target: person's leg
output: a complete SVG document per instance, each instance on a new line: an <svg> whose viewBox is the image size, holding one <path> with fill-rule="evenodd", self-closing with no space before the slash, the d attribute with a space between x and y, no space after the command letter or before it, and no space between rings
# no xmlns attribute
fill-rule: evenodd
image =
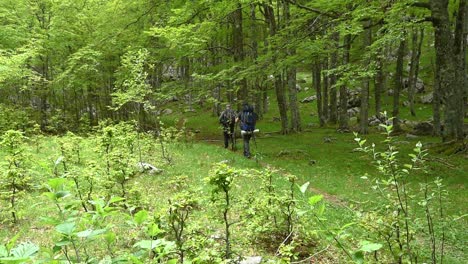
<svg viewBox="0 0 468 264"><path fill-rule="evenodd" d="M235 128L234 124L230 126L230 130L228 131L230 131L229 140L231 141L231 145L234 150L235 145L234 144L235 140L234 139L235 135L234 132L234 128Z"/></svg>
<svg viewBox="0 0 468 264"><path fill-rule="evenodd" d="M227 128L226 127L223 131L224 139L224 147L227 148L228 148L229 142L229 132Z"/></svg>
<svg viewBox="0 0 468 264"><path fill-rule="evenodd" d="M245 134L243 138L244 138L244 156L246 157L250 157L250 150L249 143L251 136L250 134Z"/></svg>

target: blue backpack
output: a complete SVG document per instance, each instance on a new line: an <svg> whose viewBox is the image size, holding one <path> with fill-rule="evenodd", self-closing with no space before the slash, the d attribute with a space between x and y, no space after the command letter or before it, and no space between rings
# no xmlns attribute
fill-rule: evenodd
<svg viewBox="0 0 468 264"><path fill-rule="evenodd" d="M242 114L242 119L241 130L248 131L254 131L255 129L255 125L256 119L255 114L251 111L244 111Z"/></svg>

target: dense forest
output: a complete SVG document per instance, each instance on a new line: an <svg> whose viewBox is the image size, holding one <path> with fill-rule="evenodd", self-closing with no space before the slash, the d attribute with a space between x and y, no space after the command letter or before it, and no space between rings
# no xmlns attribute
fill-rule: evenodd
<svg viewBox="0 0 468 264"><path fill-rule="evenodd" d="M0 263L358 263L466 263L467 226L466 193L468 114L468 3L464 0L29 0L0 0ZM222 148L221 114L227 105L240 112L248 102L259 117L250 145L252 156L245 154L245 137L236 127L230 149ZM244 158L240 154L236 139L244 141Z"/></svg>
<svg viewBox="0 0 468 264"><path fill-rule="evenodd" d="M2 130L38 123L43 132L83 131L103 120L138 120L142 129L157 127L156 117L161 114L167 101L184 100L188 112L195 104L208 105L218 114L221 102L240 103L247 100L254 103L259 114L278 108L282 134L302 130L302 121L298 108L298 72L304 73L313 80L320 125L335 124L343 131L349 128L349 106L359 106L359 131L367 134L370 116L378 118L385 109L394 117L395 130L399 129L400 111L403 103L415 117L418 113L415 102L419 100L418 93L431 92L426 100L433 105L431 128L434 135L441 135L444 140L463 139L466 102L466 48L467 36L466 1L343 1L155 1L1 1L1 84ZM392 96L393 108L382 109L383 93ZM275 105L269 106L268 90L274 90ZM404 103L400 98L403 92L408 97Z"/></svg>

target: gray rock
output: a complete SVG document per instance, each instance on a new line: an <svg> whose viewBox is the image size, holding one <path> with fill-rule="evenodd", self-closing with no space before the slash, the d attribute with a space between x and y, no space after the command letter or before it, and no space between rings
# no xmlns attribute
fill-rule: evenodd
<svg viewBox="0 0 468 264"><path fill-rule="evenodd" d="M407 133L409 134L406 134L406 138L409 139L415 139L420 138L418 136L411 134Z"/></svg>
<svg viewBox="0 0 468 264"><path fill-rule="evenodd" d="M418 93L423 93L425 90L425 86L423 80L419 78L417 78L415 85L415 92ZM408 89L409 87L409 80L408 78L404 78L403 81L403 89Z"/></svg>
<svg viewBox="0 0 468 264"><path fill-rule="evenodd" d="M432 104L433 100L433 93L429 93L429 94L421 96L420 98L420 102L424 104Z"/></svg>
<svg viewBox="0 0 468 264"><path fill-rule="evenodd" d="M405 107L409 107L410 106L410 102L408 101L404 101L402 105Z"/></svg>
<svg viewBox="0 0 468 264"><path fill-rule="evenodd" d="M296 90L297 92L301 92L302 91L302 87L298 84L296 84Z"/></svg>
<svg viewBox="0 0 468 264"><path fill-rule="evenodd" d="M318 98L317 97L316 95L312 95L312 96L307 97L302 100L301 99L301 103L309 103L314 101Z"/></svg>
<svg viewBox="0 0 468 264"><path fill-rule="evenodd" d="M413 131L415 135L431 135L433 131L433 124L429 122L419 122L421 123L417 123L414 127L414 131Z"/></svg>
<svg viewBox="0 0 468 264"><path fill-rule="evenodd" d="M348 102L347 103L348 108L360 107L361 105L361 101L360 94L361 88L357 88L354 90L347 89Z"/></svg>
<svg viewBox="0 0 468 264"><path fill-rule="evenodd" d="M164 171L163 170L158 168L151 164L142 162L138 162L137 167L139 168L140 172L148 172L150 174L160 174Z"/></svg>
<svg viewBox="0 0 468 264"><path fill-rule="evenodd" d="M417 121L405 120L401 121L403 122L403 124L409 127L414 128L418 123Z"/></svg>
<svg viewBox="0 0 468 264"><path fill-rule="evenodd" d="M162 114L167 115L169 115L173 113L173 110L168 108L169 109L164 109L162 112Z"/></svg>
<svg viewBox="0 0 468 264"><path fill-rule="evenodd" d="M360 108L358 107L354 107L352 108L347 110L348 116L350 118L355 116L360 112Z"/></svg>
<svg viewBox="0 0 468 264"><path fill-rule="evenodd" d="M415 86L416 90L416 93L424 93L425 89L425 86L422 80L418 78Z"/></svg>
<svg viewBox="0 0 468 264"><path fill-rule="evenodd" d="M378 126L383 123L381 121L377 119L378 120L373 120L369 122L369 126Z"/></svg>
<svg viewBox="0 0 468 264"><path fill-rule="evenodd" d="M251 257L247 257L238 263L243 264L260 264L262 261L262 257L260 256L255 256Z"/></svg>

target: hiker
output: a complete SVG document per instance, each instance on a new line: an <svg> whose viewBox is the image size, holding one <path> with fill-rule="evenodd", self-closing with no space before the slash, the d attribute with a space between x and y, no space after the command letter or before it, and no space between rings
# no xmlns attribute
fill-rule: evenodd
<svg viewBox="0 0 468 264"><path fill-rule="evenodd" d="M240 125L241 133L243 139L244 145L244 156L248 158L252 157L251 156L249 144L249 142L252 136L254 136L255 125L258 118L258 116L254 111L253 107L247 103L245 103L244 102L242 111L239 113L237 119L236 117L236 122L240 121Z"/></svg>
<svg viewBox="0 0 468 264"><path fill-rule="evenodd" d="M224 144L224 148L228 148L229 144L229 140L232 140L232 144L234 144L233 141L236 115L235 111L231 109L231 105L227 104L225 109L221 114L219 118L219 123L223 126Z"/></svg>

